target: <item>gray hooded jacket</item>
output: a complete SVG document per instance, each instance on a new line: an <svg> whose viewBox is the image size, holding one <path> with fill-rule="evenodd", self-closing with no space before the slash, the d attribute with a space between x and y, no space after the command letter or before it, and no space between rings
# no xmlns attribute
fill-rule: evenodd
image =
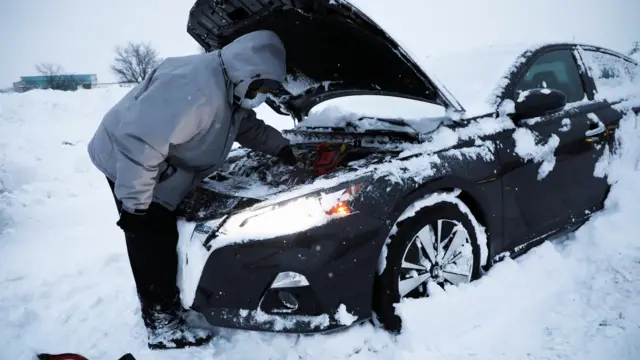
<svg viewBox="0 0 640 360"><path fill-rule="evenodd" d="M274 155L290 142L275 129L257 118L254 111L240 108L233 104L233 94L242 100L252 80L264 78L283 82L286 74L285 49L279 37L271 31L257 31L240 37L220 50L205 54L166 59L141 83L134 88L106 113L88 147L89 156L96 167L115 183L115 193L126 211L145 210L153 200L173 211L191 189L222 165L235 141L248 148Z"/></svg>

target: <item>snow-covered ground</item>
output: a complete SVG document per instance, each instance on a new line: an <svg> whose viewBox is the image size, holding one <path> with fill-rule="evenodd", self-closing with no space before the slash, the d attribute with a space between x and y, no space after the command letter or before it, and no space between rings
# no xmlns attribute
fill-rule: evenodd
<svg viewBox="0 0 640 360"><path fill-rule="evenodd" d="M515 261L507 259L493 268L485 277L471 284L446 290L430 298L405 302L399 307L407 331L395 338L366 324L333 335L299 336L223 330L218 339L204 348L158 352L148 351L122 233L115 225L117 213L105 179L91 166L85 147L103 113L128 90L117 87L73 92L34 91L23 94L0 94L0 359L32 359L35 352L79 352L92 359L115 359L129 351L140 359L442 359L640 359L640 184L640 123L633 115L622 120L622 156L609 162L610 177L616 182L604 210L572 236L542 245ZM292 127L290 119L271 117L267 120L280 128Z"/></svg>

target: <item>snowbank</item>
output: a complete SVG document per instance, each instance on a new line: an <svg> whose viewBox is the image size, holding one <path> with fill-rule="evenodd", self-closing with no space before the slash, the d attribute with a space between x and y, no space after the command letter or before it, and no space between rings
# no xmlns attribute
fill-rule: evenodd
<svg viewBox="0 0 640 360"><path fill-rule="evenodd" d="M129 351L140 359L488 359L636 359L640 357L640 250L639 232L640 195L640 125L636 116L625 117L621 125L622 156L610 158L601 165L615 183L604 210L572 236L539 247L517 260L504 260L476 283L444 290L430 298L404 302L398 307L407 331L395 338L366 324L333 335L301 336L222 330L217 340L207 347L180 351L151 352L145 348L145 338L123 238L115 224L117 214L105 179L91 166L85 147L103 113L128 90L109 88L74 92L34 91L23 94L0 94L0 227L0 347L1 359L31 359L35 351L80 352L92 359L115 359ZM266 118L280 128L294 125L287 117ZM548 160L529 153L533 159Z"/></svg>

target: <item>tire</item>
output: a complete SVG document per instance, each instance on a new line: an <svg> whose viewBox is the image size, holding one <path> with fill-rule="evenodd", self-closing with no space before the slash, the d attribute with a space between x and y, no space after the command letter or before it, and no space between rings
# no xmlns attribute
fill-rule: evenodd
<svg viewBox="0 0 640 360"><path fill-rule="evenodd" d="M395 306L404 298L419 298L428 296L427 281L434 281L441 286L452 283L447 279L455 279L459 284L473 281L480 277L481 254L478 242L478 235L473 225L476 219L470 219L469 211L463 212L456 204L442 201L421 209L412 216L401 221L396 224L397 232L389 237L386 253L382 252L381 257L385 256L385 264L381 273L377 275L374 283L373 316L374 323L393 333L399 333L402 328L401 318L395 314ZM466 235L463 246L459 248L460 252L456 251L450 254L445 252L450 248L451 240L442 244L443 251L439 253L455 259L455 265L459 266L458 272L469 273L463 277L453 277L451 265L434 265L429 259L429 255L418 239L420 233L427 239L430 229L437 235L437 223L441 223L442 234L447 235L453 233L453 229L457 225L459 234ZM401 284L400 279L415 278L423 279L427 277L423 283L407 293L407 289L412 287L406 281ZM411 270L403 269L403 259L409 263L421 265L422 269ZM432 255L438 253L434 245ZM413 276L409 276L408 271L414 271ZM405 290L400 294L400 285ZM457 242L461 242L460 237Z"/></svg>

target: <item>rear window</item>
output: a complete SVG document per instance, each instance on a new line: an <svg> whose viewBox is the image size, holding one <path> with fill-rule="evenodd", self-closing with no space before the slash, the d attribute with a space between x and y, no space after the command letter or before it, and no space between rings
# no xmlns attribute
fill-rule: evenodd
<svg viewBox="0 0 640 360"><path fill-rule="evenodd" d="M638 79L640 75L638 66L622 58L616 56L601 52L589 50L583 50L581 54L590 74L594 80L598 94L610 94L613 92L619 92Z"/></svg>

